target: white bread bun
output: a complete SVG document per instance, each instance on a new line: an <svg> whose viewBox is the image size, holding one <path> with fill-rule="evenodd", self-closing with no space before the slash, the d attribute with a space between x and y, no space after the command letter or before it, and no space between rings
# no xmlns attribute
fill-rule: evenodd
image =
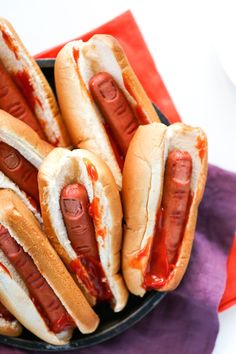
<svg viewBox="0 0 236 354"><path fill-rule="evenodd" d="M63 187L72 183L80 183L84 185L88 193L89 201L91 204L94 198L99 198L99 206L100 214L99 221L94 222L97 243L101 263L110 288L114 298L112 306L116 312L121 311L127 303L128 294L121 275L118 273L120 269L120 255L122 236L122 211L119 193L113 177L108 167L101 159L91 152L81 149L71 151L60 148L55 148L45 159L40 167L38 176L41 208L46 232L51 242L67 266L72 261L76 259L77 255L72 247L67 235L67 233L60 207L60 194ZM96 168L98 179L92 182L86 167L86 162L93 165Z"/></svg>
<svg viewBox="0 0 236 354"><path fill-rule="evenodd" d="M207 173L207 138L203 131L199 128L193 128L182 123L175 123L168 127L160 123L155 123L148 125L139 127L132 140L126 158L123 173L123 181L122 198L123 202L125 223L123 252L122 257L122 267L125 280L130 292L136 295L143 296L147 290L142 286L145 273L150 256L151 245L153 239L157 213L160 209L162 198L165 163L169 152L176 149L186 151L192 156L192 173L190 189L193 196L185 229L182 242L179 251L178 259L174 269L170 273L166 285L157 290L162 291L167 291L175 289L181 281L187 267L190 257L197 217L198 206L201 200L204 190ZM143 251L143 257L139 256Z"/></svg>
<svg viewBox="0 0 236 354"><path fill-rule="evenodd" d="M10 321L3 318L0 318L0 335L9 336L14 336L12 337L20 336L22 332L22 327L18 321L16 320Z"/></svg>
<svg viewBox="0 0 236 354"><path fill-rule="evenodd" d="M53 148L51 145L41 139L35 131L23 122L15 118L6 112L0 109L0 141L2 141L13 147L35 167L38 169L41 164L43 160L47 155ZM30 201L25 192L19 189L19 187L2 172L0 170L0 188L5 189L5 188L13 190L22 200L25 204L33 213L40 223L42 223L42 219L40 214L33 204Z"/></svg>
<svg viewBox="0 0 236 354"><path fill-rule="evenodd" d="M55 146L70 146L70 141L59 111L54 95L47 81L36 62L30 55L10 23L5 19L0 17L0 59L5 68L14 80L15 75L19 73L25 74L35 98L34 113L40 124L49 142Z"/></svg>
<svg viewBox="0 0 236 354"><path fill-rule="evenodd" d="M65 45L59 53L56 59L55 68L55 80L58 98L61 110L66 124L74 145L91 151L101 156L104 161L108 164L115 178L118 187L121 188L122 178L120 169L117 162L107 134L103 124L103 119L90 94L88 84L91 77L97 73L102 72L107 72L112 75L118 85L124 94L134 111L139 107L148 122L160 121L153 107L144 90L131 67L123 50L118 41L113 36L97 34L92 37L88 42L78 41L74 41ZM132 91L132 97L127 88L129 85L129 91Z"/></svg>
<svg viewBox="0 0 236 354"><path fill-rule="evenodd" d="M30 255L38 269L43 276L76 324L82 333L89 333L94 331L98 325L99 319L92 309L71 277L55 251L50 244L46 236L41 230L39 225L33 215L15 193L9 190L0 190L0 223L6 228L17 243L23 247L24 251ZM56 334L49 330L30 298L28 290L20 276L2 251L0 253L0 261L4 267L0 267L0 299L3 304L15 317L21 323L30 331L43 340L49 343L59 345L65 344L70 340L72 330L67 330L60 333Z"/></svg>

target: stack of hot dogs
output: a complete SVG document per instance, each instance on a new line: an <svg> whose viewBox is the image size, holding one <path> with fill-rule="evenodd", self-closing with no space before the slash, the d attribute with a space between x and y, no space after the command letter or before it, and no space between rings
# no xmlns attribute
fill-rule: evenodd
<svg viewBox="0 0 236 354"><path fill-rule="evenodd" d="M128 290L135 295L143 296L147 290L169 291L176 288L184 275L190 256L197 216L197 209L203 194L207 171L207 139L201 128L192 128L181 123L167 127L161 123L151 103L131 67L120 45L113 37L105 35L95 35L88 42L74 41L66 45L57 56L55 67L55 81L61 116L52 91L36 63L30 56L12 27L6 20L0 18L0 302L0 334L18 336L21 332L21 324L44 341L54 344L67 344L76 326L83 333L90 333L96 330L100 320L92 307L104 301L108 302L115 312L122 311L128 301Z"/></svg>

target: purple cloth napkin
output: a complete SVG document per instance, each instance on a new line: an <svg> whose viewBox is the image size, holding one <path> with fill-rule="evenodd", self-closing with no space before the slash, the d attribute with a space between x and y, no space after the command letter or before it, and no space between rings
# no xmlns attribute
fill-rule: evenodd
<svg viewBox="0 0 236 354"><path fill-rule="evenodd" d="M177 290L167 295L155 309L140 322L126 332L111 340L91 348L83 349L66 353L93 354L145 354L210 354L213 350L219 327L217 309L224 290L226 277L226 260L236 227L236 174L231 173L210 165L208 175L207 184L203 200L200 207L196 234L189 266L183 281ZM1 346L0 353L9 354L21 354L27 352ZM34 354L39 353L34 350Z"/></svg>

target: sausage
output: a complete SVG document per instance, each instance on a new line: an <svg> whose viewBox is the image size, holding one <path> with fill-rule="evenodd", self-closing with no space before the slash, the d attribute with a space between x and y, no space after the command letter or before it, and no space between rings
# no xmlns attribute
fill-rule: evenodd
<svg viewBox="0 0 236 354"><path fill-rule="evenodd" d="M169 153L166 163L165 172L162 205L164 211L163 218L162 233L164 234L167 252L168 263L171 264L175 263L176 254L182 239L187 215L190 192L190 186L192 171L192 159L189 153L185 151L174 150Z"/></svg>
<svg viewBox="0 0 236 354"><path fill-rule="evenodd" d="M96 240L95 232L92 218L89 213L89 201L87 192L85 187L81 184L75 183L77 184L71 184L64 187L61 192L60 199L60 205L68 236L72 246L78 256L78 260L72 261L71 268L77 275L86 288L89 293L97 299L97 301L103 301L112 299L112 294L107 283L102 266L101 265Z"/></svg>
<svg viewBox="0 0 236 354"><path fill-rule="evenodd" d="M0 170L14 182L27 194L31 197L39 204L39 197L37 177L38 170L28 161L15 149L4 142L0 142Z"/></svg>
<svg viewBox="0 0 236 354"><path fill-rule="evenodd" d="M39 123L27 104L27 102L19 89L9 74L6 70L0 61L0 108L29 125L32 129L36 131L41 138L45 140L45 136L43 131Z"/></svg>
<svg viewBox="0 0 236 354"><path fill-rule="evenodd" d="M61 331L61 327L63 324L63 329L76 327L68 314L62 304L41 274L31 258L23 249L11 236L6 228L0 225L0 247L6 256L24 281L34 302L36 298L36 307L38 303L42 309L42 313L45 314L49 322L49 326L55 334Z"/></svg>
<svg viewBox="0 0 236 354"><path fill-rule="evenodd" d="M89 88L94 100L112 131L112 133L123 155L125 156L130 142L135 132L139 125L137 120L126 98L123 93L114 80L111 75L105 72L100 72L92 77L89 82Z"/></svg>
<svg viewBox="0 0 236 354"><path fill-rule="evenodd" d="M92 219L90 215L88 210L89 206L89 202L87 192L85 188L82 184L71 184L64 187L61 192L60 200L60 204L61 210L67 231L68 237L71 242L73 248L77 254L77 255L81 255L93 257L95 259L99 260L98 251L96 241L95 232Z"/></svg>

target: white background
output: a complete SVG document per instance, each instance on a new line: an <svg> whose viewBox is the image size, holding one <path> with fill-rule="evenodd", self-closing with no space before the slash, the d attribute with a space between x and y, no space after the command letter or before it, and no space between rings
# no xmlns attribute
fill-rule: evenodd
<svg viewBox="0 0 236 354"><path fill-rule="evenodd" d="M42 0L36 1L28 0L0 0L1 6L1 11L0 15L10 20L30 52L35 54L45 49L83 34L115 17L130 8L133 13L157 65L159 71L184 122L202 127L208 135L209 143L209 158L210 162L227 169L236 172L236 33L236 12L234 7L235 1L153 0L121 0L117 1L107 0L63 0ZM220 330L215 349L213 354L236 354L236 348L235 334L236 330L236 307L234 307L220 315Z"/></svg>

